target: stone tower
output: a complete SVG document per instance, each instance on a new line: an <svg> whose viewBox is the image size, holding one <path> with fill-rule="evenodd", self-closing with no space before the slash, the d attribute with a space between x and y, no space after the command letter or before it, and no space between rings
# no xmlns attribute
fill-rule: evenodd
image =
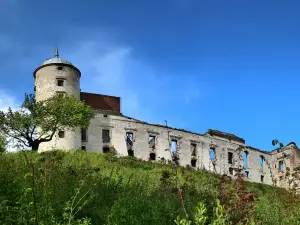
<svg viewBox="0 0 300 225"><path fill-rule="evenodd" d="M59 55L58 49L56 46L54 57L47 60L34 71L35 91L36 101L45 100L52 96L56 93L64 93L72 95L79 99L80 99L80 82L81 72L71 63L67 61L60 58ZM79 127L76 131L64 130L58 131L50 142L45 142L40 144L39 151L51 150L52 148L59 149L64 149L68 150L73 149L79 149L81 146L81 135Z"/></svg>

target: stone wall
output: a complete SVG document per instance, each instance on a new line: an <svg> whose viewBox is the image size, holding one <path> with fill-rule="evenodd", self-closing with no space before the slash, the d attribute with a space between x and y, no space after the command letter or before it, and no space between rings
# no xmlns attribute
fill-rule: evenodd
<svg viewBox="0 0 300 225"><path fill-rule="evenodd" d="M132 148L135 157L145 160L151 160L151 156L154 161L166 161L171 160L172 147L170 143L173 139L177 141L177 151L180 165L184 166L189 165L200 169L204 169L221 174L235 175L235 169L241 168L243 172L248 172L247 180L256 182L260 182L268 184L272 184L272 176L278 175L278 169L274 166L277 162L278 153L271 153L262 151L258 149L247 146L241 142L227 139L223 137L213 136L207 133L203 134L199 134L173 128L160 125L149 124L132 118L114 115L108 115L101 113L97 113L95 118L91 120L91 124L87 131L87 140L81 143L85 147L87 151L98 152L103 152L103 148L107 146L114 147L120 156L128 156L128 145L126 141L126 132L133 133L133 143ZM103 143L102 138L102 129L109 130L110 138L109 143ZM148 146L149 136L154 137L155 147ZM247 168L244 168L244 152L248 152L247 159ZM210 154L211 148L215 152L213 160ZM229 152L232 153L232 162L229 162ZM196 147L194 153L192 147ZM291 149L295 149L292 145ZM153 158L155 153L155 160ZM287 157L285 160L289 161Z"/></svg>

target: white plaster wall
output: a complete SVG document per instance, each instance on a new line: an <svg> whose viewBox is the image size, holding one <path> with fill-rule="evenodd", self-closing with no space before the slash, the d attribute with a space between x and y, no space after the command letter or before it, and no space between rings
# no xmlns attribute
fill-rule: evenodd
<svg viewBox="0 0 300 225"><path fill-rule="evenodd" d="M207 135L196 134L167 127L153 125L139 122L139 121L120 116L108 115L105 117L99 112L92 121L88 130L88 141L81 143L86 147L87 151L98 152L102 152L103 145L102 142L102 129L111 129L111 139L110 146L114 146L120 156L128 156L125 138L126 131L131 131L134 135L134 141L133 148L135 157L145 160L149 160L149 156L150 152L156 152L156 160L163 158L167 160L171 160L171 156L169 150L171 137L178 139L178 147L179 161L181 166L191 165L191 153L190 146L192 142L197 144L197 162L196 167L200 169L204 169L221 174L225 173L229 175L229 167L239 168L243 168L243 153L237 150L242 143L227 140L223 138L218 138ZM248 181L261 182L261 175L264 175L264 183L272 184L269 171L266 162L261 170L258 156L263 155L269 161L271 161L272 155L248 148L244 148L249 152L248 159L248 168L245 170L249 171ZM156 135L156 146L154 151L148 146L148 135ZM210 159L209 152L211 146L215 149L215 167ZM228 151L233 152L234 161L233 165L228 165Z"/></svg>
<svg viewBox="0 0 300 225"><path fill-rule="evenodd" d="M35 80L35 85L36 89L35 93L37 101L45 100L54 95L57 91L61 92L62 91L74 96L78 99L80 99L80 75L78 71L73 67L62 64L63 68L62 70L57 70L58 65L48 65L39 69L36 73ZM55 148L70 150L71 149L77 149L81 148L81 138L80 129L76 129L75 131L65 130L65 138L58 138L57 133L51 142L45 142L40 144L39 151L43 151L48 150ZM57 79L64 79L64 86L57 86Z"/></svg>

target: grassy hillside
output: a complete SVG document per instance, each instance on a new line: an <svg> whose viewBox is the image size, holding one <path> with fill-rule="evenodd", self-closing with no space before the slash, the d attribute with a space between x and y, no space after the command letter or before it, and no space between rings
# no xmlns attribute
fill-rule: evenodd
<svg viewBox="0 0 300 225"><path fill-rule="evenodd" d="M218 211L216 211L216 200L220 199L226 209L227 215L233 224L248 215L255 219L255 224L299 224L300 219L298 203L290 204L291 200L289 193L282 189L260 184L246 183L246 193L242 188L243 182L237 183L205 171L195 171L191 169L140 161L129 157L117 158L110 154L101 154L82 152L67 153L60 151L55 151L40 154L35 152L9 153L0 154L0 224L95 224L118 225L122 224L147 225L165 225L174 224L177 217L184 218L188 215L191 219L197 211L196 207L201 202L205 204L207 218L206 223L197 224L208 224L218 220ZM255 195L255 199L250 199L248 191ZM230 224L225 222L213 224Z"/></svg>

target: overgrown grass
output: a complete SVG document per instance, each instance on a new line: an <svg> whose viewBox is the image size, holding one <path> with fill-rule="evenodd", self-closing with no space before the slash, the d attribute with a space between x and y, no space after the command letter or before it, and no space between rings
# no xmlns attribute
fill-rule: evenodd
<svg viewBox="0 0 300 225"><path fill-rule="evenodd" d="M74 152L53 151L44 153L27 152L13 153L0 153L0 224L92 224L121 225L125 224L132 225L170 225L175 223L176 218L193 218L196 212L196 207L201 202L205 205L207 217L206 224L211 224L215 217L217 199L221 199L220 192L221 185L220 176L204 171L195 171L188 168L176 167L169 165L141 161L130 157L118 158L110 154L89 153L80 151ZM257 197L253 207L254 211L253 218L256 224L299 224L300 219L298 203L291 206L288 200L288 193L282 189L260 184L246 183L247 190L253 192ZM190 224L198 224L194 222Z"/></svg>

